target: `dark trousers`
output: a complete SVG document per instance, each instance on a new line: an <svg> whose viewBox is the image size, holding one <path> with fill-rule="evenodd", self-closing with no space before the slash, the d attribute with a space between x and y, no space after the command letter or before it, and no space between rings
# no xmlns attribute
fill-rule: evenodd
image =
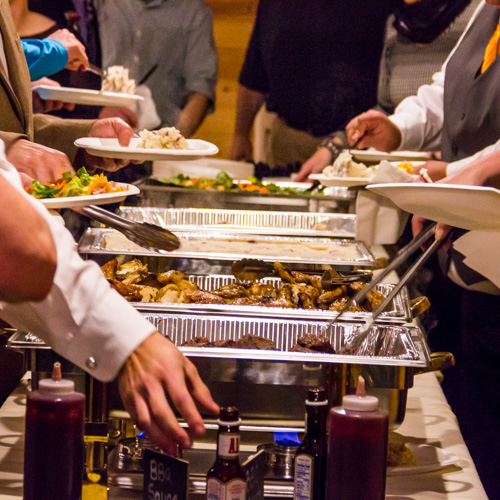
<svg viewBox="0 0 500 500"><path fill-rule="evenodd" d="M449 303L449 312L454 310L460 320L458 349L456 352L457 364L452 372L444 371L443 389L452 408L457 417L462 434L470 452L484 487L490 500L500 499L500 475L499 471L500 455L500 297L462 289L461 297L458 303Z"/></svg>

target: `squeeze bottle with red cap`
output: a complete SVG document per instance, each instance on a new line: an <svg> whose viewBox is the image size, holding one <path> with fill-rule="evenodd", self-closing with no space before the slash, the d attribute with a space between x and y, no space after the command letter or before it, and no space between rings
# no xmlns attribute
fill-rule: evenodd
<svg viewBox="0 0 500 500"><path fill-rule="evenodd" d="M378 401L376 397L366 395L364 378L359 377L356 395L343 396L343 407L335 407L330 410L330 430L328 448L327 473L325 498L329 500L383 500L385 496L387 461L388 431L389 426L388 411L378 408Z"/></svg>
<svg viewBox="0 0 500 500"><path fill-rule="evenodd" d="M39 383L39 389L28 394L27 400L24 465L24 500L77 500L81 499L84 455L84 433L85 395L74 392L74 382L62 379L60 363L54 363L52 379L42 379Z"/></svg>

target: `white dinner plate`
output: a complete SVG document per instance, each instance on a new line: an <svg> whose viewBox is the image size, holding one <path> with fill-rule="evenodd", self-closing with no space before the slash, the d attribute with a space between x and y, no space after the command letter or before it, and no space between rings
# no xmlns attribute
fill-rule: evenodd
<svg viewBox="0 0 500 500"><path fill-rule="evenodd" d="M320 182L322 185L330 187L342 187L361 186L369 184L371 181L372 177L365 177L331 176L327 176L323 174L309 174L309 179L321 181Z"/></svg>
<svg viewBox="0 0 500 500"><path fill-rule="evenodd" d="M91 205L99 205L119 202L123 200L128 196L135 195L141 191L134 185L123 183L117 183L117 185L125 188L124 191L110 193L82 196L36 199L49 209L57 209L88 206Z"/></svg>
<svg viewBox="0 0 500 500"><path fill-rule="evenodd" d="M367 189L388 198L396 205L403 210L423 217L427 219L447 224L454 227L471 230L500 230L500 191L490 187L482 187L433 183L435 184L417 183L395 183L391 184L368 184Z"/></svg>
<svg viewBox="0 0 500 500"><path fill-rule="evenodd" d="M116 138L106 138L84 137L76 140L74 144L78 147L85 148L88 153L92 155L101 157L119 159L143 161L170 160L183 161L193 160L207 156L216 154L218 150L217 146L209 142L197 139L187 139L189 149L182 150L170 149L149 149L136 147L141 138L132 138L128 146L121 146Z"/></svg>
<svg viewBox="0 0 500 500"><path fill-rule="evenodd" d="M142 101L143 97L138 95L112 92L104 92L96 90L54 86L44 85L40 85L34 88L38 93L41 99L48 100L54 100L83 105L108 106L122 106L129 107L138 101Z"/></svg>
<svg viewBox="0 0 500 500"><path fill-rule="evenodd" d="M427 161L431 159L432 153L416 151L395 151L390 153L378 151L372 148L365 150L350 150L348 151L356 161L365 162L379 162L383 160L400 162L409 161Z"/></svg>
<svg viewBox="0 0 500 500"><path fill-rule="evenodd" d="M434 471L450 465L459 465L461 461L460 457L440 448L431 445L408 443L405 445L417 456L417 465L413 466L387 467L387 475L402 475L417 474Z"/></svg>

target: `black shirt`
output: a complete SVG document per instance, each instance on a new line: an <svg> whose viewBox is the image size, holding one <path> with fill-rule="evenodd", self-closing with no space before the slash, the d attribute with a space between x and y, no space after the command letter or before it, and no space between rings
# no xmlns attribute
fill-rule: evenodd
<svg viewBox="0 0 500 500"><path fill-rule="evenodd" d="M376 104L379 64L383 46L386 20L399 0L260 0L256 20L239 80L241 85L266 94L267 109L274 112L290 126L318 137L327 135L344 127L350 119Z"/></svg>

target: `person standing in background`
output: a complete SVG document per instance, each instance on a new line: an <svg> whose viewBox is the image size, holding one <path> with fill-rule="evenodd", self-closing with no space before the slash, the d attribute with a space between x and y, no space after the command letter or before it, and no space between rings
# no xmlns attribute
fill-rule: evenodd
<svg viewBox="0 0 500 500"><path fill-rule="evenodd" d="M217 52L213 35L212 11L202 0L93 0L97 15L102 53L102 63L104 68L114 65L121 65L129 70L130 77L140 82L149 74L145 83L150 89L162 126L175 126L186 137L191 137L202 123L206 115L215 109L215 88L217 81ZM100 117L121 116L119 108L110 108Z"/></svg>
<svg viewBox="0 0 500 500"><path fill-rule="evenodd" d="M377 108L386 113L391 113L398 104L405 98L416 93L419 86L431 80L433 74L439 70L460 37L480 0L423 0L415 3L402 3L398 5L393 16L389 18L380 67L378 85ZM296 181L305 181L310 173L319 173L336 158L337 151L325 140L325 145L319 148L303 165L297 176Z"/></svg>
<svg viewBox="0 0 500 500"><path fill-rule="evenodd" d="M400 0L359 1L339 0L320 0L312 2L305 0L261 0L243 67L240 74L235 128L230 157L234 160L253 160L250 132L257 113L264 103L268 111L278 114L270 131L264 162L272 168L300 165L313 154L324 138L339 131L339 145L342 145L343 130L349 119L357 114L358 110L376 105L377 81L387 19Z"/></svg>
<svg viewBox="0 0 500 500"><path fill-rule="evenodd" d="M500 57L500 0L486 0L476 9L466 30L440 72L436 73L431 84L421 86L416 94L402 101L390 117L370 110L356 117L348 124L347 133L350 143L359 142L359 147L375 147L383 152L401 149L420 150L440 148L443 161L423 164L434 181L453 173L458 164L462 169L469 156L476 162L469 167L474 169L477 161L500 150ZM461 288L458 300L451 300L446 290L442 290L440 309L444 314L438 315L436 328L451 330L459 341L460 349L456 354L459 376L450 381L444 372L443 388L457 418L463 435L489 498L497 498L500 487L497 465L500 455L500 397L490 381L499 379L500 339L500 290L490 285L485 277L466 266L463 255L453 248L441 257L445 273ZM445 315L455 318L456 330L446 322ZM461 233L454 231L454 239Z"/></svg>

